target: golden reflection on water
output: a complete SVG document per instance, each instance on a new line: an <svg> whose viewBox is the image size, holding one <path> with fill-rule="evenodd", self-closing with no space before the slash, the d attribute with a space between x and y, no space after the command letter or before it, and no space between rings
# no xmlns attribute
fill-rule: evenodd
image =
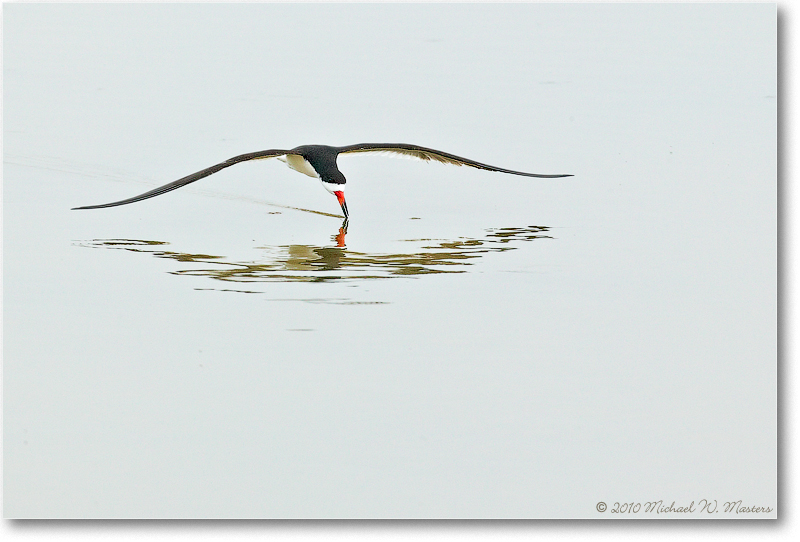
<svg viewBox="0 0 800 542"><path fill-rule="evenodd" d="M263 253L258 261L232 261L224 256L170 251L168 242L148 240L118 239L99 239L77 242L82 247L117 249L150 254L156 257L192 264L191 268L171 271L174 275L202 276L227 282L246 283L274 281L283 282L316 282L376 279L446 273L464 273L473 261L490 253L502 252L515 249L521 243L538 239L553 238L547 234L550 228L543 226L489 228L481 238L460 238L452 240L412 239L402 241L416 246L408 252L396 254L366 253L350 250L342 246L344 233L342 229L330 239L338 246L295 245L255 247ZM249 293L249 290L231 290Z"/></svg>

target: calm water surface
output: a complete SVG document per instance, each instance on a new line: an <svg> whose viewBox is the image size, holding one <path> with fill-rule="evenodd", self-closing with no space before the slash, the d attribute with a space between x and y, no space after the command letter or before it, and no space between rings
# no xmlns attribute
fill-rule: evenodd
<svg viewBox="0 0 800 542"><path fill-rule="evenodd" d="M4 6L4 508L6 517L303 517L598 518L598 501L742 499L746 504L776 508L776 116L775 7L761 5L13 5ZM379 156L342 156L351 219L344 229L336 201L314 181L273 160L244 163L174 192L133 205L81 212L69 208L126 198L244 152L314 143L339 145L371 141L417 143L515 170L576 175L567 179L533 179Z"/></svg>

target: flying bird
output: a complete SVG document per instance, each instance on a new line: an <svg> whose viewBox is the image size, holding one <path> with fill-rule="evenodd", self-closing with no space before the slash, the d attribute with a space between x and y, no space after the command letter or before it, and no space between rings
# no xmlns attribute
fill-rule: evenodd
<svg viewBox="0 0 800 542"><path fill-rule="evenodd" d="M386 153L431 161L470 167L491 171L538 178L556 178L573 176L565 174L550 175L529 173L496 167L437 150L410 144L366 143L339 147L320 145L302 145L289 150L277 149L266 150L239 155L220 163L134 197L114 202L73 208L73 210L105 208L133 203L166 193L211 175L221 170L241 162L263 159L277 158L287 164L290 168L314 178L318 178L326 190L337 198L346 220L349 216L344 194L345 177L337 167L337 158L340 154L361 153Z"/></svg>

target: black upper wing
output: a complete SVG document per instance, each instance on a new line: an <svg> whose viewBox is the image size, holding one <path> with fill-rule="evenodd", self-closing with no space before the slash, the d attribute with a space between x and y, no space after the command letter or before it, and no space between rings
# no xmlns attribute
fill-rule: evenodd
<svg viewBox="0 0 800 542"><path fill-rule="evenodd" d="M73 208L73 210L90 209L102 208L123 205L136 202L163 194L181 187L213 174L223 169L241 162L257 159L265 159L290 154L292 151L273 149L243 154L229 159L225 161L172 182L139 195L126 199L114 202Z"/></svg>
<svg viewBox="0 0 800 542"><path fill-rule="evenodd" d="M573 176L569 174L541 174L529 173L501 168L489 165L441 151L415 145L405 144L363 143L338 148L340 153L360 153L364 152L391 153L415 158L427 161L434 160L440 162L459 166L463 165L485 170L538 178L556 178Z"/></svg>

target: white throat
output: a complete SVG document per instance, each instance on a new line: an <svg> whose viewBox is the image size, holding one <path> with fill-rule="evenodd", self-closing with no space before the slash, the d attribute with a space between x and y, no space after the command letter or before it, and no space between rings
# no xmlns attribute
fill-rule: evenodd
<svg viewBox="0 0 800 542"><path fill-rule="evenodd" d="M322 185L330 194L335 195L335 191L344 192L344 185L342 184L330 183L320 180Z"/></svg>

